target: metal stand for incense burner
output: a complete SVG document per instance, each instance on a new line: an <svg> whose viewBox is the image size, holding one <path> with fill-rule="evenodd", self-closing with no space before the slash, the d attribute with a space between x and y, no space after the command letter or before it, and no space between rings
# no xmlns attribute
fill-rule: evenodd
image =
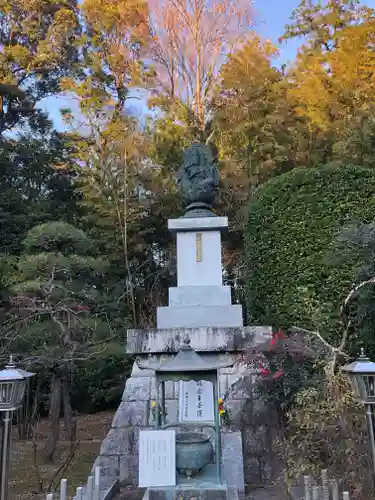
<svg viewBox="0 0 375 500"><path fill-rule="evenodd" d="M185 340L178 353L174 358L163 363L149 360L143 362L137 361L139 368L155 371L156 382L156 408L155 429L166 429L172 427L183 427L187 429L198 426L203 427L213 427L215 431L215 453L208 435L191 431L176 433L176 468L180 475L180 481L193 480L197 483L201 482L223 485L221 465L220 418L218 406L218 369L232 367L234 363L231 359L209 362L191 348L189 340ZM211 382L213 387L214 409L214 422L201 422L167 423L166 414L165 383L168 381L194 381L198 382L203 381Z"/></svg>

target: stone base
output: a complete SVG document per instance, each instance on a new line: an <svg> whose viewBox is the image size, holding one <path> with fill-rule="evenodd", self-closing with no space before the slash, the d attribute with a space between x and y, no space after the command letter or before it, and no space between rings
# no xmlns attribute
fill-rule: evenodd
<svg viewBox="0 0 375 500"><path fill-rule="evenodd" d="M179 328L182 324L186 328L199 328L203 326L210 327L242 327L243 324L242 305L215 305L211 306L206 306L176 307L172 306L166 307L157 307L157 325L159 329Z"/></svg>
<svg viewBox="0 0 375 500"><path fill-rule="evenodd" d="M216 474L214 465L209 465L202 473L199 481L192 479L190 480L179 478L176 486L170 487L152 487L148 488L144 497L144 500L237 500L238 496L237 489L230 487L226 484L219 485L215 483Z"/></svg>
<svg viewBox="0 0 375 500"><path fill-rule="evenodd" d="M231 431L229 432L221 432L222 465L222 473L227 484L235 487L239 494L245 494L244 462L243 454L244 452L243 446L242 433L239 431L235 432Z"/></svg>
<svg viewBox="0 0 375 500"><path fill-rule="evenodd" d="M187 488L187 487L182 488L178 487L167 490L159 490L151 489L147 490L142 500L234 500L238 499L238 496L234 489L230 489L226 487L219 487L206 489Z"/></svg>
<svg viewBox="0 0 375 500"><path fill-rule="evenodd" d="M166 360L177 352L182 339L189 337L192 347L204 356L222 358L228 351L235 360L234 367L219 370L219 392L221 396L227 395L227 405L231 413L230 429L222 428L222 457L223 477L228 487L234 487L240 493L244 491L244 481L252 487L269 483L272 477L272 457L270 451L270 442L273 429L270 420L270 411L265 408L254 392L253 387L257 374L244 365L242 358L243 349L268 341L271 337L271 327L246 327L242 328L206 328L190 329L184 328L161 330L128 330L127 353L137 353L140 359L146 359L150 353L155 359ZM140 429L150 429L153 425L151 403L156 397L155 379L153 371L141 370L135 362L131 376L127 381L121 403L114 417L111 429L102 444L100 454L95 463L101 467L102 485L111 484L116 480L136 486L138 482L138 441ZM176 422L178 416L179 382L167 382L166 387L166 399L169 424ZM207 428L197 426L196 431L208 432ZM245 385L239 383L245 376L247 381ZM177 422L176 427L177 432L183 428Z"/></svg>
<svg viewBox="0 0 375 500"><path fill-rule="evenodd" d="M230 286L186 286L182 287L169 287L169 307L216 306L226 306L231 305L231 290Z"/></svg>
<svg viewBox="0 0 375 500"><path fill-rule="evenodd" d="M165 329L127 330L127 353L134 355L160 354L173 353L177 353L182 342L187 337L190 341L191 348L201 353L223 353L227 352L240 353L247 348L267 342L271 339L272 333L272 327L256 326L246 326L241 328L208 327L196 328L177 328Z"/></svg>
<svg viewBox="0 0 375 500"><path fill-rule="evenodd" d="M171 232L192 231L222 230L226 230L228 227L228 218L224 216L217 216L213 217L209 216L210 217L183 217L176 219L168 219L168 228Z"/></svg>

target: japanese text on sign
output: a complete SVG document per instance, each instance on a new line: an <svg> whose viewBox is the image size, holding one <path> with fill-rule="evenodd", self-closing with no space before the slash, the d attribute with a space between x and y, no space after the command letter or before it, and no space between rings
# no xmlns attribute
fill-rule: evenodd
<svg viewBox="0 0 375 500"><path fill-rule="evenodd" d="M187 382L180 382L180 396L179 413L181 422L214 422L214 407L213 388L212 383L205 381L191 381Z"/></svg>

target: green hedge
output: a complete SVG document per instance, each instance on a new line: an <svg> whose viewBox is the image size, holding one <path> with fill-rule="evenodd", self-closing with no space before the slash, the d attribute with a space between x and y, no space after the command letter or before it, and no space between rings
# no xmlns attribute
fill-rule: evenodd
<svg viewBox="0 0 375 500"><path fill-rule="evenodd" d="M369 223L375 219L375 170L354 166L336 166L319 167L315 169L297 169L274 179L259 188L249 207L248 223L245 235L246 250L249 268L247 289L249 312L249 324L261 324L288 327L294 324L299 326L319 330L327 339L336 340L341 336L341 326L339 320L339 310L342 300L348 292L356 277L357 262L348 260L344 265L334 264L334 253L336 235L340 229L352 223Z"/></svg>

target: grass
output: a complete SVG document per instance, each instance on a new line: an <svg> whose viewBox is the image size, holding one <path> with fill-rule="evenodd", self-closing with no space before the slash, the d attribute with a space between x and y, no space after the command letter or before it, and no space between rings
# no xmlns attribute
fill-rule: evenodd
<svg viewBox="0 0 375 500"><path fill-rule="evenodd" d="M70 443L65 441L63 427L61 422L61 438L56 451L54 464L46 463L43 453L47 437L50 431L48 421L41 421L38 427L36 440L37 446L37 458L38 466L36 468L34 448L32 441L19 441L17 434L17 428L13 429L11 448L9 484L9 500L45 499L46 490L57 470L64 462L70 451ZM113 416L113 412L105 412L92 415L82 415L77 417L77 439L80 443L72 460L62 475L68 480L68 493L71 498L74 496L76 487L85 484L93 463L99 452L101 443L110 428ZM58 485L61 475L54 480L54 486ZM43 484L41 486L38 475L42 480Z"/></svg>

